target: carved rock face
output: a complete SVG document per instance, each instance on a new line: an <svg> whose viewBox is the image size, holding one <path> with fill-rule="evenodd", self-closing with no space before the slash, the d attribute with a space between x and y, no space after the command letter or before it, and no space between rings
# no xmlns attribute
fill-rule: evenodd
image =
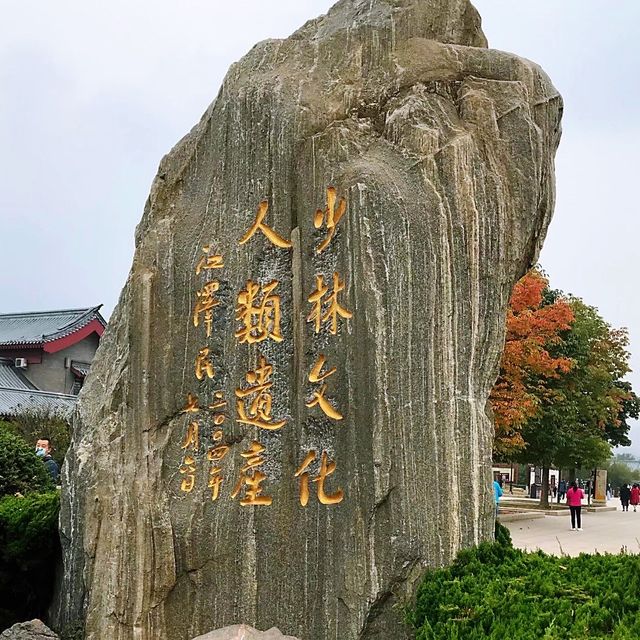
<svg viewBox="0 0 640 640"><path fill-rule="evenodd" d="M554 206L554 155L560 136L561 98L536 65L510 54L487 49L476 12L466 0L344 0L285 40L261 42L229 71L219 95L198 124L162 161L137 233L134 265L82 393L67 463L62 518L67 570L57 613L61 622L86 616L87 640L186 640L211 629L241 621L311 640L403 637L399 604L409 597L424 568L448 563L460 548L491 538L494 527L490 465L492 427L484 410L502 349L504 319L511 286L536 259Z"/></svg>

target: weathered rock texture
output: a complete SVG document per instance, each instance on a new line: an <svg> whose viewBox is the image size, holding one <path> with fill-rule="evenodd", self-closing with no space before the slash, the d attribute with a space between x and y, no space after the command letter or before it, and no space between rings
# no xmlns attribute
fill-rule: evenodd
<svg viewBox="0 0 640 640"><path fill-rule="evenodd" d="M4 631L0 635L0 639L7 640L58 640L58 636L41 621L36 619L30 621L16 624Z"/></svg>
<svg viewBox="0 0 640 640"><path fill-rule="evenodd" d="M264 632L261 632L246 625L235 625L227 627L199 636L192 640L298 640L291 636L284 636L278 629L274 628Z"/></svg>
<svg viewBox="0 0 640 640"><path fill-rule="evenodd" d="M487 49L477 13L466 0L341 0L327 15L309 22L287 40L261 42L231 68L217 98L197 125L162 161L137 233L134 264L81 396L69 457L61 523L66 552L65 592L58 605L61 622L86 615L87 640L185 640L210 629L245 621L261 629L275 626L304 640L402 638L398 604L410 596L424 568L449 562L459 549L493 536L490 465L492 430L485 403L497 373L507 302L512 285L535 260L552 213L554 197L554 155L560 136L561 98L538 66L511 54ZM206 431L202 428L196 487L189 495L180 491L180 468L187 418L180 412L190 391L208 406L216 389L223 389L230 405L224 431L231 451L221 464L225 480L216 503L207 488ZM262 283L279 280L283 342L236 344L235 298L250 277ZM234 392L262 353L275 366L272 415L288 421L279 432L265 432L235 422ZM340 321L338 335L316 334L306 321L318 272L330 283L335 270L346 283L339 300L354 316ZM204 275L195 276L194 267L207 243L224 257L211 340L190 319ZM345 499L336 506L319 505L314 482L308 507L300 506L296 470L309 450L326 451L338 467L327 479L327 492L344 489ZM244 507L230 497L245 452L256 437L265 447L266 491L273 505ZM329 400L345 414L340 423L305 405L314 390L306 377L319 352L337 372L327 380ZM329 184L348 205L327 250L313 253L327 231L314 229L313 213L324 206ZM278 249L260 232L240 246L261 200L270 202L266 223L295 246ZM204 343L211 345L216 371L215 381L194 379L194 358Z"/></svg>

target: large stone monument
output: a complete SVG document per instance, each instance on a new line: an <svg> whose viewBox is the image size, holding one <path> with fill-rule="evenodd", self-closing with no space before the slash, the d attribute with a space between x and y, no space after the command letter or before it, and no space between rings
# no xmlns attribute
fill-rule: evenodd
<svg viewBox="0 0 640 640"><path fill-rule="evenodd" d="M218 96L197 126L163 159L137 232L133 267L81 395L67 465L61 521L66 573L57 605L59 622L86 618L86 640L184 640L226 625L244 623L309 640L404 638L401 609L425 569L449 562L460 548L492 538L491 425L485 409L501 354L505 313L512 285L537 258L554 203L554 155L560 135L561 98L536 64L487 47L478 15L467 0L341 0L324 16L311 21L287 39L261 42L229 70Z"/></svg>

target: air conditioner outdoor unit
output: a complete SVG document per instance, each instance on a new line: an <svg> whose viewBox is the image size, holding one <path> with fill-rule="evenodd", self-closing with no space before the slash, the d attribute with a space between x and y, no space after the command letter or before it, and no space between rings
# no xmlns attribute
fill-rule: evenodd
<svg viewBox="0 0 640 640"><path fill-rule="evenodd" d="M23 369L26 369L28 365L27 359L25 358L16 358L15 361L15 367Z"/></svg>

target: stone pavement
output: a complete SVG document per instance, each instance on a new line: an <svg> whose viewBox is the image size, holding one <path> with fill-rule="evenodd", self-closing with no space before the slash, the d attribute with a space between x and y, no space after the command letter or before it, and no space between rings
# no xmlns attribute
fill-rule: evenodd
<svg viewBox="0 0 640 640"><path fill-rule="evenodd" d="M582 553L619 553L622 549L630 553L640 553L640 506L635 514L631 506L629 512L621 512L618 499L608 501L608 506L617 506L618 510L596 513L582 513L582 521L583 531L571 531L569 513L565 516L548 516L544 518L504 523L510 530L514 546L531 551L539 549L551 554L576 556Z"/></svg>

